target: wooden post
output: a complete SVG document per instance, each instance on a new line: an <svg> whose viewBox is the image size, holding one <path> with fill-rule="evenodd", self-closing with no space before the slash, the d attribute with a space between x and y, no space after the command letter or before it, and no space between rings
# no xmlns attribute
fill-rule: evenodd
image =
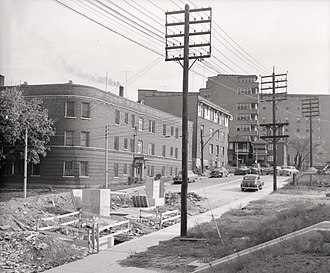
<svg viewBox="0 0 330 273"><path fill-rule="evenodd" d="M97 223L96 226L96 242L97 248L97 252L98 254L100 250L99 241L99 234L100 236L99 231L99 223Z"/></svg>

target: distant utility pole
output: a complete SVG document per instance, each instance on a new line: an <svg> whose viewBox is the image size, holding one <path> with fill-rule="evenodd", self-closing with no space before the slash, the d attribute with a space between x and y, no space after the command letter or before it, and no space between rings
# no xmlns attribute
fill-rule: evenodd
<svg viewBox="0 0 330 273"><path fill-rule="evenodd" d="M165 13L166 17L166 31L165 35L166 43L166 56L165 61L177 61L183 68L183 81L182 104L182 174L181 197L181 237L187 237L187 199L188 177L188 106L188 92L189 84L188 79L190 67L197 61L211 56L211 8L189 9L189 5L186 4L184 10L167 12ZM194 27L204 27L205 31L197 31ZM194 59L194 61L189 67L189 59ZM193 31L190 34L190 24ZM200 15L204 13L204 17ZM191 53L188 49L192 49ZM179 62L183 60L183 64ZM206 19L204 18L206 13Z"/></svg>
<svg viewBox="0 0 330 273"><path fill-rule="evenodd" d="M319 98L309 98L307 99L303 99L302 102L302 114L307 118L309 118L310 124L310 167L313 167L313 159L312 136L312 131L313 133L312 126L312 117L319 116Z"/></svg>
<svg viewBox="0 0 330 273"><path fill-rule="evenodd" d="M125 86L126 98L128 93L127 92L128 78L127 80L128 73L131 71L123 71L121 72L125 72L126 76Z"/></svg>
<svg viewBox="0 0 330 273"><path fill-rule="evenodd" d="M108 148L109 140L108 142L109 132L109 125L106 125L105 128L105 188L108 189Z"/></svg>
<svg viewBox="0 0 330 273"><path fill-rule="evenodd" d="M261 100L267 101L272 103L272 123L268 124L259 124L267 128L267 136L261 136L262 139L268 140L272 140L273 150L273 191L277 191L277 153L277 149L276 145L279 139L289 137L289 135L282 135L284 126L289 125L289 123L276 123L276 102L288 99L287 98L287 74L281 74L275 75L275 70L274 66L272 75L268 76L261 76ZM279 88L281 92L275 92ZM268 90L272 90L270 94ZM285 91L281 90L285 89ZM265 91L265 93L262 92Z"/></svg>

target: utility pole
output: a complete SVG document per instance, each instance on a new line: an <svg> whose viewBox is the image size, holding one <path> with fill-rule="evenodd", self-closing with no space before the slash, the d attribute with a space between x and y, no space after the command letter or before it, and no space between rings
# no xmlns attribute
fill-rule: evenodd
<svg viewBox="0 0 330 273"><path fill-rule="evenodd" d="M312 135L313 131L312 126L312 118L316 116L319 116L319 98L310 98L306 99L303 99L302 102L302 114L307 118L309 118L310 124L310 131L309 129L310 135L310 167L313 167L313 158Z"/></svg>
<svg viewBox="0 0 330 273"><path fill-rule="evenodd" d="M109 129L109 125L106 125L105 128L105 188L108 189L108 147L109 141L108 143Z"/></svg>
<svg viewBox="0 0 330 273"><path fill-rule="evenodd" d="M165 13L166 17L166 31L165 35L166 43L166 56L165 61L177 61L183 68L183 81L182 104L182 168L181 203L181 237L187 237L187 199L188 177L188 106L188 94L189 82L188 80L190 67L197 61L211 56L211 8L189 9L189 5L186 4L184 10L167 12ZM197 25L204 25L207 31L194 31L190 33L190 25ZM207 19L205 19L199 14L200 12L207 13ZM195 59L191 66L189 66L189 59ZM194 48L194 53L190 55L189 50L190 48ZM208 41L204 43L202 39L206 36L208 37ZM191 21L189 20L190 14L195 19ZM180 28L179 33L175 33L179 27ZM171 17L171 22L169 22L168 17ZM179 20L176 16L181 17ZM195 53L200 50L199 54ZM183 64L179 63L183 60Z"/></svg>
<svg viewBox="0 0 330 273"><path fill-rule="evenodd" d="M28 143L28 130L29 129L25 128L25 141L24 158L24 198L28 197L27 196L27 165L28 159L27 160Z"/></svg>
<svg viewBox="0 0 330 273"><path fill-rule="evenodd" d="M272 124L259 124L267 128L267 136L262 136L260 137L269 141L270 139L273 146L273 191L277 191L277 149L276 145L279 139L289 137L288 135L281 135L284 126L288 125L288 123L276 123L276 102L287 99L287 74L281 74L276 75L274 66L272 75L268 76L261 76L261 100L266 99L264 100L272 103ZM276 89L285 89L285 91L276 93ZM273 91L269 94L267 90ZM262 91L267 91L263 94Z"/></svg>

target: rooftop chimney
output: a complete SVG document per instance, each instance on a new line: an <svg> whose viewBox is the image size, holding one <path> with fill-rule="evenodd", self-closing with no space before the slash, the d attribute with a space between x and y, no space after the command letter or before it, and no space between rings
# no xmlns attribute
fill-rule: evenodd
<svg viewBox="0 0 330 273"><path fill-rule="evenodd" d="M5 78L3 75L0 75L0 87L3 87L4 86L4 82Z"/></svg>
<svg viewBox="0 0 330 273"><path fill-rule="evenodd" d="M119 95L120 97L124 97L124 87L123 86L119 86Z"/></svg>

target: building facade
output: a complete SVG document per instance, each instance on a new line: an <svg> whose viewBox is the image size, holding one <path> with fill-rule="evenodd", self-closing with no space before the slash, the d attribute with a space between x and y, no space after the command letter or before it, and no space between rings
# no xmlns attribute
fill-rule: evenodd
<svg viewBox="0 0 330 273"><path fill-rule="evenodd" d="M230 143L229 156L229 164L236 165L238 161L242 164L248 164L254 160L253 155L253 146L250 144L258 138L259 99L259 84L255 75L226 75L220 74L214 77L209 77L206 83L206 87L200 89L200 95L205 98L211 101L215 104L226 109L228 109L233 118L230 122L229 127L229 139ZM241 147L236 149L237 145L243 146ZM242 151L237 153L237 149Z"/></svg>
<svg viewBox="0 0 330 273"><path fill-rule="evenodd" d="M310 133L310 124L309 119L303 116L302 111L302 100L310 98L319 98L319 117L313 117L312 122L313 142L317 143L318 142L323 144L326 159L329 163L330 159L330 95L303 94L287 94L287 100L278 102L276 106L276 114L277 112L276 121L279 122L286 122L290 125L285 126L283 134L290 136L287 142L288 146L287 155L287 163L290 165L294 165L297 152L294 147L290 146L290 139L295 137L309 139ZM261 102L260 107L260 123L272 123L272 104L265 102ZM308 155L303 163L302 169L307 169L309 166L309 157ZM314 164L319 164L316 156ZM309 145L307 141L306 149L309 151Z"/></svg>
<svg viewBox="0 0 330 273"><path fill-rule="evenodd" d="M194 170L200 172L206 169L213 169L214 167L226 165L228 162L228 144L229 120L231 116L227 110L202 97L197 93L188 93L188 120L193 123L193 130L188 132L192 139L192 144L188 146L191 148L191 160L194 166ZM172 92L152 90L138 90L138 99L145 104L180 117L182 116L182 92Z"/></svg>
<svg viewBox="0 0 330 273"><path fill-rule="evenodd" d="M42 100L44 108L48 109L49 116L54 122L56 134L48 145L51 149L38 165L29 164L28 173L28 184L42 184L81 187L95 187L104 186L106 182L105 173L107 168L108 183L126 183L135 179L139 180L159 174L166 176L174 176L181 168L181 118L140 103L134 102L123 97L93 87L69 83L67 84L28 85L22 85L20 88L26 98L37 98ZM0 169L1 184L22 183L23 178L22 162L7 162L7 167ZM189 130L192 130L192 123L188 122ZM188 160L188 164L192 169L192 162Z"/></svg>

